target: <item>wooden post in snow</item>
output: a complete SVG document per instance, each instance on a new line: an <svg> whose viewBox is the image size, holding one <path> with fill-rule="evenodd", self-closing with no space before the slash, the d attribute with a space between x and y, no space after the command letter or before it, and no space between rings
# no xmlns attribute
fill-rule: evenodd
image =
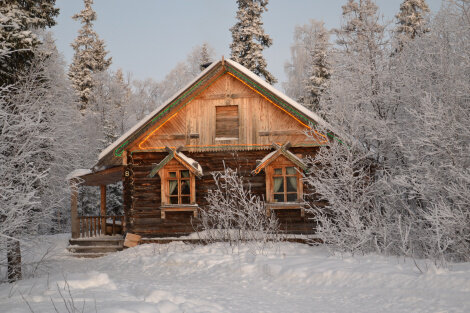
<svg viewBox="0 0 470 313"><path fill-rule="evenodd" d="M100 209L101 221L101 230L102 234L106 234L106 217L105 219L106 213L106 185L100 185L101 197Z"/></svg>
<svg viewBox="0 0 470 313"><path fill-rule="evenodd" d="M75 181L74 183L72 180L71 187L71 221L72 239L75 239L80 237L80 228L78 216L78 186Z"/></svg>

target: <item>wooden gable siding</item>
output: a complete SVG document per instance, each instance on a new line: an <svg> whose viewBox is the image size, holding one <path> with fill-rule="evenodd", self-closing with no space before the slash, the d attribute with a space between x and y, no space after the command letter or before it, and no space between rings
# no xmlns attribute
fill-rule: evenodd
<svg viewBox="0 0 470 313"><path fill-rule="evenodd" d="M204 91L183 107L175 108L174 112L169 113L167 118L158 123L132 143L128 151L151 151L160 150L167 146L173 147L184 146L186 151L218 151L228 149L247 150L270 149L272 142L284 143L288 141L294 146L311 145L316 143L311 140L307 139L303 133L307 128L287 113L267 100L234 77L228 74L221 76ZM216 125L217 107L225 107L235 105L238 109L238 140L225 140L216 137Z"/></svg>
<svg viewBox="0 0 470 313"><path fill-rule="evenodd" d="M161 180L158 174L152 178L147 177L153 167L166 157L167 152L141 152L134 153L128 157L128 164L125 169L130 174L124 177L124 209L129 232L148 237L179 235L194 232L194 228L198 226L198 219L191 220L192 212L166 212L166 219L161 219ZM231 151L217 152L211 151L188 153L188 156L199 162L205 175L201 178L196 178L196 202L201 208L207 205L205 198L209 189L214 189L215 185L211 173L215 171L223 171L224 166L238 169L240 173L250 183L252 192L264 199L266 198L266 179L264 171L254 176L251 173L256 166L256 161L261 159L270 151L262 150L254 150L250 151ZM292 210L278 210L277 212L282 228L292 233L312 233L314 226L307 216L301 219L300 211ZM314 155L317 148L298 147L289 149L294 153L304 155ZM306 193L310 192L306 187Z"/></svg>

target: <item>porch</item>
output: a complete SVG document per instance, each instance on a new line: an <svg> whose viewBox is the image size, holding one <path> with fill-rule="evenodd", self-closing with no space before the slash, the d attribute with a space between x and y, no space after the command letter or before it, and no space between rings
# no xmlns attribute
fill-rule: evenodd
<svg viewBox="0 0 470 313"><path fill-rule="evenodd" d="M123 249L123 235L126 229L126 221L124 215L107 215L106 192L107 185L122 181L123 169L122 165L115 167L96 172L92 172L87 170L79 170L75 171L68 176L71 190L71 237L67 250L79 257L97 257L105 255L109 253L119 251ZM99 215L78 215L79 186L95 186L100 188L100 206Z"/></svg>

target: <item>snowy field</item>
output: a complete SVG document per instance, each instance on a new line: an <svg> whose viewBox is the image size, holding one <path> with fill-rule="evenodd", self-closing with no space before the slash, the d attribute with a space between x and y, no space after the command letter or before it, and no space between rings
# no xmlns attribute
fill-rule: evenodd
<svg viewBox="0 0 470 313"><path fill-rule="evenodd" d="M299 244L283 244L261 255L254 255L247 246L234 254L228 245L220 244L205 246L195 246L176 243L165 245L144 245L96 259L78 259L69 256L65 250L68 235L42 237L41 244L36 245L33 255L26 255L24 259L40 258L49 246L54 248L36 270L35 277L26 279L14 284L0 284L0 312L112 312L116 313L139 312L165 313L176 312L348 312L470 312L470 264L451 264L448 269L437 269L428 261L417 261L420 271L413 261L409 259L371 255L350 257L330 254L326 249ZM73 301L77 311L70 309Z"/></svg>

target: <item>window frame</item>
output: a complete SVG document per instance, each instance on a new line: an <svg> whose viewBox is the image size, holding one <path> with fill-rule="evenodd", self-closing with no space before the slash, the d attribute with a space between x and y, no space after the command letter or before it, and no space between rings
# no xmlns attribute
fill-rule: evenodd
<svg viewBox="0 0 470 313"><path fill-rule="evenodd" d="M280 156L265 168L266 178L266 195L267 203L297 203L302 202L303 196L303 185L301 177L302 177L302 170L292 162L286 158L282 156ZM287 175L287 167L293 167L296 173L295 174L296 179L297 183L297 199L294 201L287 201L287 194L292 194L295 192L287 192L287 177L291 177L295 175L291 175ZM282 193L284 196L284 201L282 202L275 200L275 194L282 194L280 193L274 193L274 177L283 177L284 190ZM282 175L275 174L274 171L282 167Z"/></svg>
<svg viewBox="0 0 470 313"><path fill-rule="evenodd" d="M169 170L168 173L167 183L168 185L168 200L169 204L176 205L190 204L191 203L190 199L191 195L191 178L190 176L191 172L187 169L182 169L178 170L174 170L176 171ZM177 191L175 195L170 194L170 182L172 181L176 181L177 186L176 187ZM190 189L188 194L183 194L182 192L183 182L186 181L189 185L189 189ZM185 197L189 198L189 203L183 203L182 199ZM188 176L184 178L182 174L183 170L188 172ZM175 199L176 197L176 203L172 203L172 198ZM171 173L175 173L176 177L171 177Z"/></svg>
<svg viewBox="0 0 470 313"><path fill-rule="evenodd" d="M161 205L180 206L190 206L196 204L195 181L195 176L193 172L175 160L172 160L158 172L161 180ZM181 197L188 195L181 195L181 180L188 180L187 178L181 179L181 171L185 171L185 170L189 171L189 179L190 192L189 196L190 198L190 202L186 204L181 204ZM175 196L170 196L169 183L170 180L178 180L178 204L171 203L170 198ZM177 172L176 179L174 177L170 177L170 172Z"/></svg>

